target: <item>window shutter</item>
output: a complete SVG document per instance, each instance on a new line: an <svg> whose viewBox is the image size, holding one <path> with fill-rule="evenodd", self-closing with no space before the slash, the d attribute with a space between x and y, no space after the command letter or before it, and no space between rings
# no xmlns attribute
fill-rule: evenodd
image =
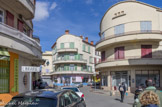
<svg viewBox="0 0 162 107"><path fill-rule="evenodd" d="M83 71L83 65L81 65L81 71Z"/></svg>
<svg viewBox="0 0 162 107"><path fill-rule="evenodd" d="M94 62L96 65L96 58L94 58Z"/></svg>
<svg viewBox="0 0 162 107"><path fill-rule="evenodd" d="M17 27L19 31L23 32L23 22L18 19L18 26Z"/></svg>
<svg viewBox="0 0 162 107"><path fill-rule="evenodd" d="M80 60L80 54L78 54L78 60Z"/></svg>
<svg viewBox="0 0 162 107"><path fill-rule="evenodd" d="M88 51L90 54L90 46L88 46Z"/></svg>
<svg viewBox="0 0 162 107"><path fill-rule="evenodd" d="M115 48L115 59L118 59L119 57L118 48Z"/></svg>
<svg viewBox="0 0 162 107"><path fill-rule="evenodd" d="M59 44L61 45L61 49L65 48L64 47L64 43Z"/></svg>
<svg viewBox="0 0 162 107"><path fill-rule="evenodd" d="M124 47L119 47L119 59L124 59Z"/></svg>
<svg viewBox="0 0 162 107"><path fill-rule="evenodd" d="M66 63L64 66L64 71L66 71Z"/></svg>
<svg viewBox="0 0 162 107"><path fill-rule="evenodd" d="M102 51L101 54L101 61L105 61L105 51Z"/></svg>
<svg viewBox="0 0 162 107"><path fill-rule="evenodd" d="M69 71L69 65L67 63L66 67L67 69L65 70Z"/></svg>
<svg viewBox="0 0 162 107"><path fill-rule="evenodd" d="M77 60L77 54L75 54L75 60Z"/></svg>
<svg viewBox="0 0 162 107"><path fill-rule="evenodd" d="M6 21L7 25L12 26L10 27L14 27L14 15L12 14L8 11L6 13Z"/></svg>
<svg viewBox="0 0 162 107"><path fill-rule="evenodd" d="M92 73L92 66L90 66L90 70Z"/></svg>
<svg viewBox="0 0 162 107"><path fill-rule="evenodd" d="M74 42L70 42L70 48L72 48L73 50L74 46Z"/></svg>
<svg viewBox="0 0 162 107"><path fill-rule="evenodd" d="M144 58L152 58L152 45L141 45L141 57Z"/></svg>
<svg viewBox="0 0 162 107"><path fill-rule="evenodd" d="M69 59L69 54L66 54L67 58L68 61Z"/></svg>
<svg viewBox="0 0 162 107"><path fill-rule="evenodd" d="M77 64L75 64L75 71L77 71Z"/></svg>

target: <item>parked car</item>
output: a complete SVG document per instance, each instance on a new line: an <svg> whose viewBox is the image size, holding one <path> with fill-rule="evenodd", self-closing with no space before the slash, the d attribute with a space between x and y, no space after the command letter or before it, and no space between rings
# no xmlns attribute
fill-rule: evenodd
<svg viewBox="0 0 162 107"><path fill-rule="evenodd" d="M73 86L78 88L83 87L83 84L80 82L73 82Z"/></svg>
<svg viewBox="0 0 162 107"><path fill-rule="evenodd" d="M62 89L67 89L72 90L77 93L77 95L81 97L82 99L83 97L85 101L84 94L76 87L62 87Z"/></svg>
<svg viewBox="0 0 162 107"><path fill-rule="evenodd" d="M18 96L13 97L11 101L6 105L4 106L7 107L86 107L86 105L84 99L79 97L74 91L70 90L60 90L48 89L45 89L41 90L31 91L24 93L16 95Z"/></svg>

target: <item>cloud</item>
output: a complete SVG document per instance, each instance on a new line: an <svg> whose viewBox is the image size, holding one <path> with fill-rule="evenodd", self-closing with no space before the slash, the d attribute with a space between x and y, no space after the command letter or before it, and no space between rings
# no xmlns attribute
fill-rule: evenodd
<svg viewBox="0 0 162 107"><path fill-rule="evenodd" d="M92 4L93 2L93 0L86 0L86 4Z"/></svg>
<svg viewBox="0 0 162 107"><path fill-rule="evenodd" d="M42 2L38 1L36 4L35 18L33 19L36 21L40 21L45 19L49 17L49 14L48 7L49 6L48 2Z"/></svg>
<svg viewBox="0 0 162 107"><path fill-rule="evenodd" d="M57 6L56 2L53 2L50 8L50 10L52 10L56 8Z"/></svg>

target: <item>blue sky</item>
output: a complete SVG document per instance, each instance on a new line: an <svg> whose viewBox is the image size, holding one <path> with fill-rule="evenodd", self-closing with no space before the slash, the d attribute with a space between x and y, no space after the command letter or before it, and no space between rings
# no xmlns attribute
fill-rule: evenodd
<svg viewBox="0 0 162 107"><path fill-rule="evenodd" d="M124 0L37 0L36 7L35 17L33 21L34 25L34 35L36 35L40 37L42 49L43 52L51 50L51 47L58 37L64 34L64 32L66 29L70 30L70 34L73 34L78 36L83 35L83 37L88 37L90 42L91 41L97 42L99 39L98 33L101 32L99 28L101 19L108 8L114 4L118 2ZM138 0L158 7L162 8L162 0Z"/></svg>

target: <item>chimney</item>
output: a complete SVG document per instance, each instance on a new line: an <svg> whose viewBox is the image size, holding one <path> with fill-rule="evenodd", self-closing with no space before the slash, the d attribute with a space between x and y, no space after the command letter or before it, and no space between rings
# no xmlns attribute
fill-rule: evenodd
<svg viewBox="0 0 162 107"><path fill-rule="evenodd" d="M65 34L69 34L69 30L65 30Z"/></svg>
<svg viewBox="0 0 162 107"><path fill-rule="evenodd" d="M81 34L80 37L81 38L83 39L83 36Z"/></svg>
<svg viewBox="0 0 162 107"><path fill-rule="evenodd" d="M91 41L91 45L93 45L93 41Z"/></svg>
<svg viewBox="0 0 162 107"><path fill-rule="evenodd" d="M86 36L85 41L88 42L88 37L87 38Z"/></svg>

